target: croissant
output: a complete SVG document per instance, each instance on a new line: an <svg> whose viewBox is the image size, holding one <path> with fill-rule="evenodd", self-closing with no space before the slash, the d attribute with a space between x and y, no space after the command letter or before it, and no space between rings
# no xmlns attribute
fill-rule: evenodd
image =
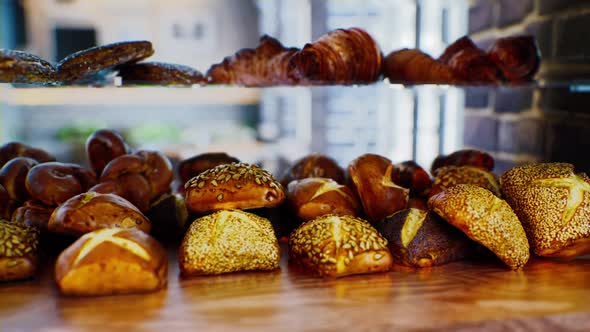
<svg viewBox="0 0 590 332"><path fill-rule="evenodd" d="M298 82L308 84L335 83L339 84L370 83L376 81L380 75L382 64L382 53L375 40L364 30L357 28L338 29L325 34L312 43L305 45L303 49L292 56L289 67L289 77Z"/></svg>
<svg viewBox="0 0 590 332"><path fill-rule="evenodd" d="M208 71L206 75L209 82L216 84L234 84L248 86L266 86L278 84L286 84L290 83L287 73L288 62L291 56L298 50L295 48L286 48L276 39L266 35L260 38L260 44L254 49L243 49L239 51L234 55L230 57L226 57L221 63L213 65Z"/></svg>
<svg viewBox="0 0 590 332"><path fill-rule="evenodd" d="M416 84L424 83L437 84L494 84L504 82L520 82L530 80L536 73L539 67L540 59L538 48L533 37L528 36L510 37L498 39L488 53L477 47L470 38L465 36L448 46L441 56L437 60L417 49L404 49L390 53L384 60L383 73L391 82L398 82Z"/></svg>

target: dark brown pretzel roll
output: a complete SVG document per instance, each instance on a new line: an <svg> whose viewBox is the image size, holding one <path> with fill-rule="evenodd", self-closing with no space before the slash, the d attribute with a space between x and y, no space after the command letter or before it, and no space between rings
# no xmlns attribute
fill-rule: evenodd
<svg viewBox="0 0 590 332"><path fill-rule="evenodd" d="M86 191L91 187L96 184L96 179L93 172L75 164L52 162L48 162L33 167L29 172L26 179L26 187L32 198L50 206L55 206L61 204L71 197Z"/></svg>
<svg viewBox="0 0 590 332"><path fill-rule="evenodd" d="M240 160L225 153L205 153L181 161L178 166L178 173L182 183L185 183L194 177L205 171L220 165L240 162Z"/></svg>
<svg viewBox="0 0 590 332"><path fill-rule="evenodd" d="M540 64L540 57L539 50L534 37L530 36L515 36L498 39L493 45L488 53L490 59L500 70L507 81L514 82L519 82L531 80L539 68Z"/></svg>
<svg viewBox="0 0 590 332"><path fill-rule="evenodd" d="M344 170L340 167L336 161L327 156L321 154L313 153L294 162L292 166L287 170L281 180L281 184L286 188L291 181L307 178L329 178L341 184L345 184L345 177Z"/></svg>
<svg viewBox="0 0 590 332"><path fill-rule="evenodd" d="M126 199L134 205L141 211L144 212L149 209L152 193L150 185L147 179L143 175L135 173L125 174L121 176L115 181L111 181L101 182L93 187L88 191L106 194L114 194Z"/></svg>
<svg viewBox="0 0 590 332"><path fill-rule="evenodd" d="M12 221L16 223L30 227L36 228L42 231L47 231L49 219L55 208L44 205L38 201L28 200L20 207L15 210L12 216Z"/></svg>
<svg viewBox="0 0 590 332"><path fill-rule="evenodd" d="M32 147L21 143L15 142L10 142L0 146L0 167L4 166L8 161L17 157L26 157L34 159L38 161L39 163L55 161L56 158L43 150Z"/></svg>
<svg viewBox="0 0 590 332"><path fill-rule="evenodd" d="M25 183L29 170L38 164L36 160L24 157L17 157L5 164L0 170L0 182L4 187L9 195L10 199L20 202L26 201L30 196L26 188Z"/></svg>
<svg viewBox="0 0 590 332"><path fill-rule="evenodd" d="M393 181L392 174L394 165L389 159L375 154L365 154L352 161L348 167L348 172L350 179L350 184L360 199L366 216L368 221L372 223L378 222L384 218L400 210L406 209L409 198L409 189L403 187L397 184Z"/></svg>
<svg viewBox="0 0 590 332"><path fill-rule="evenodd" d="M111 130L102 129L95 132L89 136L86 142L86 151L91 169L93 169L97 176L100 176L105 166L112 160L118 157L126 154L130 152L130 149L121 136L117 133Z"/></svg>
<svg viewBox="0 0 590 332"><path fill-rule="evenodd" d="M11 199L8 193L4 187L0 184L0 219L4 219L8 220L10 219L13 212L17 207L17 202Z"/></svg>
<svg viewBox="0 0 590 332"><path fill-rule="evenodd" d="M434 176L436 169L445 166L470 166L482 168L489 171L492 171L494 167L494 160L492 156L486 152L477 150L463 149L452 153L448 155L442 155L437 157L433 162L431 169L431 172Z"/></svg>
<svg viewBox="0 0 590 332"><path fill-rule="evenodd" d="M421 195L428 190L429 190L432 185L432 180L429 174L419 165L413 161L406 161L401 163L394 165L392 176L393 181L403 187L410 189L411 195Z"/></svg>
<svg viewBox="0 0 590 332"><path fill-rule="evenodd" d="M111 161L104 169L99 182L116 181L123 175L137 173L145 177L150 185L151 190L150 201L169 191L171 183L173 179L173 172L171 163L168 158L161 153L156 151L152 151L140 150L131 155L123 155Z"/></svg>

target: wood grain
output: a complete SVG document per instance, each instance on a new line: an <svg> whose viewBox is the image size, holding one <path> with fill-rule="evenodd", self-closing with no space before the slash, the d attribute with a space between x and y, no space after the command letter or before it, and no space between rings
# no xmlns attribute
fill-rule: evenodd
<svg viewBox="0 0 590 332"><path fill-rule="evenodd" d="M436 268L416 269L397 267L390 273L348 277L334 280L319 279L308 275L296 267L288 266L285 249L280 271L269 273L242 273L187 279L179 278L175 251L170 252L169 287L164 291L150 294L89 298L75 298L60 296L51 277L53 271L50 263L39 279L18 283L0 284L0 331L34 330L39 331L163 331L204 330L226 331L239 329L249 331L272 330L417 330L502 331L507 330L564 331L589 331L590 324L590 259L580 259L569 262L534 259L520 272L509 271L496 258L473 262L459 262Z"/></svg>

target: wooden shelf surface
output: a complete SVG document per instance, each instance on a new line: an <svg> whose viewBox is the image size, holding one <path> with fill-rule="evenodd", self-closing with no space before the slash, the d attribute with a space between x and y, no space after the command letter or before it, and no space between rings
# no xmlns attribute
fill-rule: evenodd
<svg viewBox="0 0 590 332"><path fill-rule="evenodd" d="M508 329L543 331L590 331L590 259L563 262L535 259L519 272L507 271L499 261L459 262L430 269L414 269L397 267L390 273L355 276L332 280L313 277L288 264L284 249L281 270L269 273L241 273L186 279L179 278L175 251L170 251L169 283L166 290L151 294L84 298L60 297L52 278L52 263L43 269L42 277L26 282L0 284L0 331L186 331L244 331L329 330L343 331L402 330L429 330L502 331Z"/></svg>

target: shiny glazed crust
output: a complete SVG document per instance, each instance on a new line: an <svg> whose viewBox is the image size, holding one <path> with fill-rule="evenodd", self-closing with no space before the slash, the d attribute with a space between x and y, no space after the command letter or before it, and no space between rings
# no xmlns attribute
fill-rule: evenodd
<svg viewBox="0 0 590 332"><path fill-rule="evenodd" d="M91 296L104 295L149 292L164 288L167 283L167 270L168 264L165 250L156 240L140 230L134 229L107 228L88 233L83 236L61 253L56 262L55 269L55 279L61 293L67 295Z"/></svg>

